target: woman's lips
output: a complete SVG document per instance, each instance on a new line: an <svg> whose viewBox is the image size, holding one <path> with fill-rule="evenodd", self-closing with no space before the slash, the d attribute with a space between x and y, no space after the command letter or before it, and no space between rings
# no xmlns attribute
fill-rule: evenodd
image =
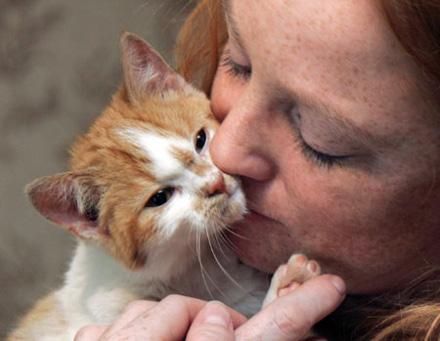
<svg viewBox="0 0 440 341"><path fill-rule="evenodd" d="M237 254L241 261L248 265L256 268L264 272L272 273L284 259L283 255L279 254L278 240L277 235L286 228L277 221L257 211L250 209L249 213L243 219L233 226L233 231L229 232L229 237L234 246L234 250Z"/></svg>
<svg viewBox="0 0 440 341"><path fill-rule="evenodd" d="M244 221L248 220L253 221L265 222L267 223L269 222L281 224L280 222L273 218L269 216L259 212L253 209L249 209L249 213L247 213L244 217Z"/></svg>
<svg viewBox="0 0 440 341"><path fill-rule="evenodd" d="M282 227L282 224L276 220L257 211L253 209L249 209L242 219L233 225L233 231L236 231L231 236L234 240L236 242L243 246L243 245L249 243L253 243L257 239L263 236L268 236L268 232L273 230L274 226Z"/></svg>
<svg viewBox="0 0 440 341"><path fill-rule="evenodd" d="M269 219L265 216L251 209L248 214L245 215L244 220L248 220L253 221L261 219L265 219L265 220Z"/></svg>

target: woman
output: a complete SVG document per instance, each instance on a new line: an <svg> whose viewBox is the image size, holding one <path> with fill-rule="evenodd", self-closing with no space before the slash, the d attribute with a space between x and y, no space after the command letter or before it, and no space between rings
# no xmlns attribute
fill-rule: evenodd
<svg viewBox="0 0 440 341"><path fill-rule="evenodd" d="M188 340L212 339L255 338L297 340L316 322L333 311L341 303L346 290L349 295L367 295L400 292L412 281L426 271L426 266L440 266L440 213L440 188L436 173L440 165L440 1L302 0L282 1L225 0L222 7L218 0L206 0L201 2L186 22L180 37L181 72L189 79L200 80L212 100L212 109L222 123L211 145L213 161L225 172L241 176L252 214L237 228L246 238L236 240L242 261L263 271L271 272L293 252L301 252L319 261L325 272L341 276L322 276L306 283L290 294L280 299L249 321L217 303L206 303L189 298L172 297L159 303L141 302L134 305L109 329L89 326L78 334L78 339L88 339L122 330L122 334L174 340L182 338L189 327ZM411 293L407 308L386 320L378 339L394 336L438 338L439 308L425 301L420 307ZM426 295L435 296L432 287Z"/></svg>

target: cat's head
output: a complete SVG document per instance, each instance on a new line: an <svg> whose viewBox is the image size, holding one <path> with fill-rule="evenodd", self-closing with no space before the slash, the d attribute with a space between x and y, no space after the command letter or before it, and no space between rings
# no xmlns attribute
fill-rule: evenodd
<svg viewBox="0 0 440 341"><path fill-rule="evenodd" d="M88 133L78 139L72 149L71 171L38 179L27 186L27 192L33 204L42 215L81 239L100 244L130 268L142 267L148 257L149 251L158 245L163 245L178 238L190 238L197 233L205 234L218 232L240 218L245 210L245 200L237 180L219 170L210 159L209 144L218 125L210 110L210 104L205 95L194 88L168 66L160 56L143 40L132 34L126 33L121 38L124 82L122 88L114 96L110 104L92 126Z"/></svg>

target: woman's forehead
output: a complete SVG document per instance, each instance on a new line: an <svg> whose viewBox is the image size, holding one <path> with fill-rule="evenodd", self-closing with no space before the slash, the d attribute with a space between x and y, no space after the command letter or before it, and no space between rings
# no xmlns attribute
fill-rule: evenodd
<svg viewBox="0 0 440 341"><path fill-rule="evenodd" d="M267 95L273 89L290 92L292 98L304 103L319 103L337 113L341 119L350 120L355 125L371 133L393 137L403 136L416 119L426 121L420 114L422 97L418 82L421 78L421 72L399 44L377 2L369 0L333 0L325 1L295 0L274 0L269 2L246 0L229 0L225 6L231 49L243 54L251 65L254 84L258 82L262 95ZM320 109L315 105L313 109Z"/></svg>
<svg viewBox="0 0 440 341"><path fill-rule="evenodd" d="M394 83L403 76L407 79L413 77L416 70L409 56L403 51L380 9L371 0L337 0L321 1L297 0L293 1L275 0L270 2L243 0L230 0L230 5L226 7L227 19L231 41L250 61L254 74L263 73L261 77L288 83L298 81L303 86L307 84L311 90L320 92L326 88L341 92L343 96L359 97L355 90L361 90L365 93L365 88L370 80L387 77Z"/></svg>
<svg viewBox="0 0 440 341"><path fill-rule="evenodd" d="M228 0L225 9L228 26L235 39L243 43L244 47L251 49L256 47L265 48L272 46L282 48L278 53L307 53L309 49L317 48L322 49L320 54L324 56L336 52L344 53L346 58L388 57L401 51L396 51L397 41L381 8L376 5L376 1L366 0L331 0L325 1L295 0L274 0L269 2L246 0Z"/></svg>

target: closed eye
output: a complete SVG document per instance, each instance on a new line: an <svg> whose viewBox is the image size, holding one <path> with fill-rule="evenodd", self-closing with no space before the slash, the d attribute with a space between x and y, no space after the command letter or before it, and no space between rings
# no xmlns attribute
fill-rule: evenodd
<svg viewBox="0 0 440 341"><path fill-rule="evenodd" d="M221 66L226 68L226 72L228 72L231 76L245 80L249 79L252 73L252 71L251 67L239 64L233 60L230 54L229 50L226 50L223 55L222 58L220 65Z"/></svg>
<svg viewBox="0 0 440 341"><path fill-rule="evenodd" d="M343 164L343 162L350 158L350 155L330 155L317 150L313 148L309 145L303 140L301 140L301 148L304 155L312 160L316 162L320 165L326 167L330 167Z"/></svg>

